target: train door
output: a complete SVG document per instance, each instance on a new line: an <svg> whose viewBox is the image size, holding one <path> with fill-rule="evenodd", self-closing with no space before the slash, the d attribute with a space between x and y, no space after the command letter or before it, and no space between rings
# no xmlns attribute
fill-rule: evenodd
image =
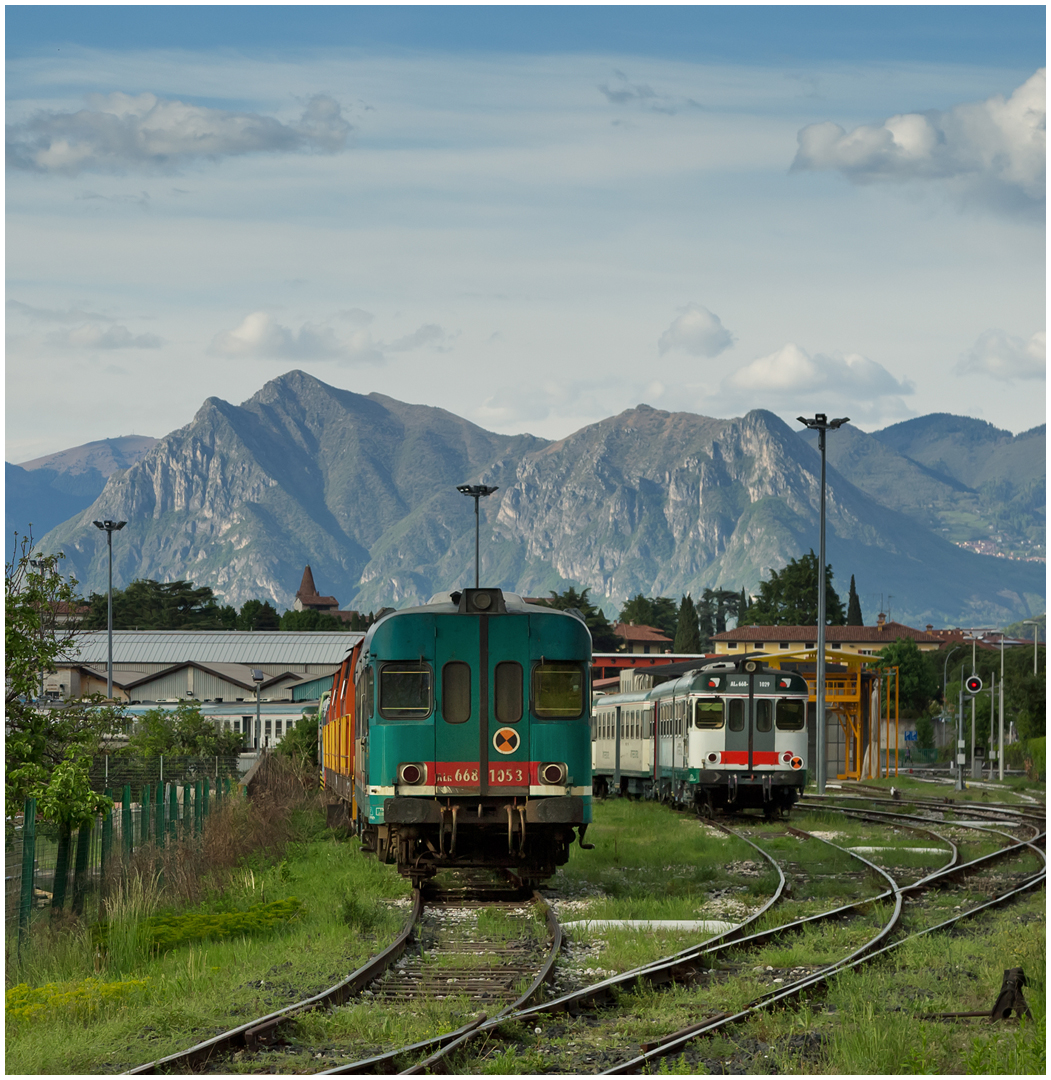
<svg viewBox="0 0 1051 1080"><path fill-rule="evenodd" d="M777 693L776 682L777 675L768 671L763 671L751 674L752 713L753 717L750 768L769 767L777 764L774 721L774 694Z"/></svg>
<svg viewBox="0 0 1051 1080"><path fill-rule="evenodd" d="M435 709L434 713L432 759L435 763L435 785L437 794L482 794L483 768L488 756L480 753L480 740L487 728L487 719L482 715L486 698L478 675L485 670L482 631L489 620L485 616L436 619L435 638Z"/></svg>
<svg viewBox="0 0 1051 1080"><path fill-rule="evenodd" d="M749 676L730 676L727 681L725 740L725 748L722 756L724 764L746 768L750 767L749 752L751 736L749 688L750 680Z"/></svg>
<svg viewBox="0 0 1051 1080"><path fill-rule="evenodd" d="M479 739L480 761L484 763L481 795L528 795L534 769L527 692L532 672L525 670L521 660L530 656L529 618L512 615L481 617L481 643L484 657L481 667L486 674L485 705L480 716Z"/></svg>

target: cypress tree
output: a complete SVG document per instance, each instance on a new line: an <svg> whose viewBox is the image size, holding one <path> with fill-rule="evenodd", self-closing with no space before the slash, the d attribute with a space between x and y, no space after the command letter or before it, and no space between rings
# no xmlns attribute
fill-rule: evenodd
<svg viewBox="0 0 1051 1080"><path fill-rule="evenodd" d="M851 626L863 626L864 624L859 598L856 589L854 575L851 576L848 600L848 607L846 619L846 625Z"/></svg>
<svg viewBox="0 0 1051 1080"><path fill-rule="evenodd" d="M701 640L699 628L697 611L690 595L686 594L682 597L679 607L677 624L674 639L673 649L677 653L701 653Z"/></svg>

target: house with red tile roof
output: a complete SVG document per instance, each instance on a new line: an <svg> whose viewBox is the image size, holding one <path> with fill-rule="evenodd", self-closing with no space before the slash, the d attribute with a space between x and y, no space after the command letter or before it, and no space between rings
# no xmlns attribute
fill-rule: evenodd
<svg viewBox="0 0 1051 1080"><path fill-rule="evenodd" d="M944 638L932 632L932 626L922 631L897 622L888 622L881 613L875 626L827 626L825 632L826 648L861 655L876 655L885 647L900 638L914 640L920 652L937 651L945 642ZM716 654L740 654L758 652L773 654L814 649L817 643L817 626L744 626L713 635Z"/></svg>
<svg viewBox="0 0 1051 1080"><path fill-rule="evenodd" d="M620 651L643 654L671 652L674 641L657 628L641 624L625 623L618 622L613 628L613 633L624 642Z"/></svg>

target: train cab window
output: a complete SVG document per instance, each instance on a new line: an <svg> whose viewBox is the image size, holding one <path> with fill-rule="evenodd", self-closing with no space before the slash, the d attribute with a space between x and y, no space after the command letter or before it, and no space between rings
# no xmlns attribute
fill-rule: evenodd
<svg viewBox="0 0 1051 1080"><path fill-rule="evenodd" d="M464 723L469 719L471 711L471 668L466 662L452 661L445 664L442 669L442 716L446 722L455 724Z"/></svg>
<svg viewBox="0 0 1051 1080"><path fill-rule="evenodd" d="M757 732L768 732L772 730L773 722L773 703L768 699L755 699L755 727Z"/></svg>
<svg viewBox="0 0 1051 1080"><path fill-rule="evenodd" d="M537 716L543 718L576 718L582 714L584 706L585 677L582 665L574 662L542 661L534 666L532 674L532 707Z"/></svg>
<svg viewBox="0 0 1051 1080"><path fill-rule="evenodd" d="M806 702L802 701L782 699L777 702L776 717L776 725L778 730L798 731L804 729L806 716Z"/></svg>
<svg viewBox="0 0 1051 1080"><path fill-rule="evenodd" d="M432 686L432 674L429 664L410 661L386 663L381 669L379 679L379 714L388 719L421 719L429 715L431 708Z"/></svg>
<svg viewBox="0 0 1051 1080"><path fill-rule="evenodd" d="M740 732L744 730L745 724L745 700L738 698L736 699L730 699L728 703L728 727L730 731Z"/></svg>
<svg viewBox="0 0 1051 1080"><path fill-rule="evenodd" d="M506 661L497 664L495 668L494 692L496 720L500 723L515 723L521 718L523 710L523 669L518 662Z"/></svg>
<svg viewBox="0 0 1051 1080"><path fill-rule="evenodd" d="M723 705L721 699L713 700L694 700L694 727L701 729L719 729L723 727L724 720L723 713Z"/></svg>

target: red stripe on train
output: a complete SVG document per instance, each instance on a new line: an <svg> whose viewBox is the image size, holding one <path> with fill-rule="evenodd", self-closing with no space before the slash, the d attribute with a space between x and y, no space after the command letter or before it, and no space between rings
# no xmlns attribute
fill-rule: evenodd
<svg viewBox="0 0 1051 1080"><path fill-rule="evenodd" d="M766 765L777 765L779 761L779 753L775 751L753 751L752 758L753 766ZM721 764L748 765L748 751L729 751L723 750L721 754Z"/></svg>

